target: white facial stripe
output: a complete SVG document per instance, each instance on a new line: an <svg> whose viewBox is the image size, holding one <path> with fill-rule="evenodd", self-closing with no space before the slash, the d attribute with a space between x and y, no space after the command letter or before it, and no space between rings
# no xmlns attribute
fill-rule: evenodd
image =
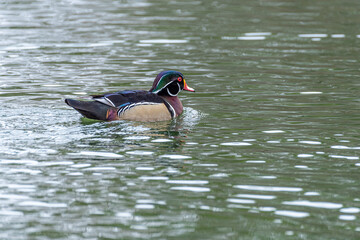
<svg viewBox="0 0 360 240"><path fill-rule="evenodd" d="M170 96L177 96L175 95L174 95L171 93L170 92L168 88L167 87L167 91Z"/></svg>
<svg viewBox="0 0 360 240"><path fill-rule="evenodd" d="M169 88L167 88L167 91L170 96L177 96L178 94L181 90L180 86L178 82L176 82L178 86L178 90L176 94L174 94L170 93Z"/></svg>
<svg viewBox="0 0 360 240"><path fill-rule="evenodd" d="M160 83L166 75L165 75L161 77L157 84L155 88L156 89ZM171 83L171 82L167 84L162 88L160 89L153 93L157 93L163 89L169 84Z"/></svg>
<svg viewBox="0 0 360 240"><path fill-rule="evenodd" d="M115 107L114 103L109 99L107 97L104 97L100 98L95 98L95 102L96 101L100 102L109 106Z"/></svg>
<svg viewBox="0 0 360 240"><path fill-rule="evenodd" d="M176 84L177 82L178 87L178 91L175 95L170 93L169 90L168 88L167 90L168 94L171 96L177 96L181 90L181 88L179 84L180 83L176 81ZM167 84L162 88L157 91L156 91L152 93L157 93L164 89L169 85L174 82L175 82L175 81L171 81L173 82L170 82Z"/></svg>
<svg viewBox="0 0 360 240"><path fill-rule="evenodd" d="M170 84L173 82L169 82L169 83L165 85L165 86L158 90L152 93L157 93L164 89L165 88ZM159 82L160 82L160 81L159 80ZM159 84L159 83L158 82L158 84Z"/></svg>

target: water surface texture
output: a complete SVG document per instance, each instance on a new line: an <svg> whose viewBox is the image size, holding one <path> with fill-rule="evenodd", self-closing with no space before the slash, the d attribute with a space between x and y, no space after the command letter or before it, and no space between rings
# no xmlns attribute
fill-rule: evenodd
<svg viewBox="0 0 360 240"><path fill-rule="evenodd" d="M282 0L256 1L184 1L134 0L130 1L100 0L21 0L0 2L0 239L360 239L360 233L360 128L359 58L360 54L359 0L302 1ZM181 70L190 86L196 89L196 93L181 92L181 98L185 107L184 114L172 122L144 123L122 121L114 122L87 121L64 103L64 98L87 99L87 95L129 89L149 89L156 74L167 69Z"/></svg>

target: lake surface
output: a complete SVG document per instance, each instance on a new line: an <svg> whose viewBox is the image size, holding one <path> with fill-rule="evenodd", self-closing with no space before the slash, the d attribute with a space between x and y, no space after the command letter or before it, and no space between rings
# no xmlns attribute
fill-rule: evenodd
<svg viewBox="0 0 360 240"><path fill-rule="evenodd" d="M359 58L360 54L359 0L303 1L278 0L262 1L166 1L65 0L11 1L0 2L0 239L360 239L360 233L360 106ZM87 95L129 89L149 89L157 73L169 69L182 71L190 87L197 89L196 93L181 92L185 112L172 122L144 123L122 121L114 122L101 122L86 120L64 103L64 98L87 99Z"/></svg>

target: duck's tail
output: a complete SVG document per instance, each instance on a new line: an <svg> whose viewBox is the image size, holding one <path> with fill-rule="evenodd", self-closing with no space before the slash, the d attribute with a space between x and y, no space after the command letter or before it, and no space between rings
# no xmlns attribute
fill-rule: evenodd
<svg viewBox="0 0 360 240"><path fill-rule="evenodd" d="M117 112L117 108L112 107L96 101L81 101L70 99L65 99L65 103L70 106L72 107L84 116L84 117L92 119L108 121L116 120L118 119Z"/></svg>

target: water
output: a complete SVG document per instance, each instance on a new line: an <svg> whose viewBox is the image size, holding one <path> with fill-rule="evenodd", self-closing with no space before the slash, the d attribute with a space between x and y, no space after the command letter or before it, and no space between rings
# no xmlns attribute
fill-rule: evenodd
<svg viewBox="0 0 360 240"><path fill-rule="evenodd" d="M43 1L3 1L0 5L0 107L0 239L356 239L360 238L359 135L359 52L360 34L357 25L359 2L354 0L340 1L203 1L116 1L47 0ZM197 93L180 93L186 112L173 122L146 123L126 122L100 122L85 120L62 102L68 97L86 100L86 95L128 89L149 89L156 74L164 69L175 69L184 73L188 84L196 89Z"/></svg>

